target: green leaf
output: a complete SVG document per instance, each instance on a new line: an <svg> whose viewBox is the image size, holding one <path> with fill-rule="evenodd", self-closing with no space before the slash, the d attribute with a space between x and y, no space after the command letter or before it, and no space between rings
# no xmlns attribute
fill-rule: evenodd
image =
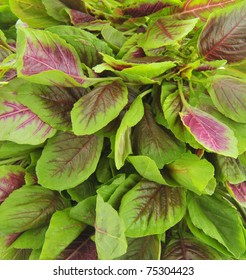
<svg viewBox="0 0 246 280"><path fill-rule="evenodd" d="M205 193L206 193L206 187L214 175L214 168L212 164L205 159L200 159L195 155L190 153L186 153L172 163L167 166L170 174L173 179L178 182L179 185L192 191L199 195Z"/></svg>
<svg viewBox="0 0 246 280"><path fill-rule="evenodd" d="M53 87L28 83L21 87L18 91L18 95L17 100L26 106L36 114L40 117L40 119L57 129L65 131L68 131L72 129L70 113L72 109L74 104L86 93L86 90L82 88L65 88L53 86Z"/></svg>
<svg viewBox="0 0 246 280"><path fill-rule="evenodd" d="M209 92L213 102L217 109L223 114L228 117L237 122L246 123L246 83L244 80L227 76L216 76L213 80L212 86Z"/></svg>
<svg viewBox="0 0 246 280"><path fill-rule="evenodd" d="M31 253L31 250L27 249L17 249L10 247L8 248L2 252L0 250L0 259L3 260L27 260L29 257Z"/></svg>
<svg viewBox="0 0 246 280"><path fill-rule="evenodd" d="M125 194L122 200L119 212L120 218L124 221L126 228L126 236L131 237L139 237L156 234L161 234L179 222L185 214L186 208L186 199L185 190L178 188L174 188L148 181L142 180L133 188L129 192Z"/></svg>
<svg viewBox="0 0 246 280"><path fill-rule="evenodd" d="M38 148L39 146L32 145L18 144L13 142L7 141L0 141L0 159L16 157L28 154L32 151Z"/></svg>
<svg viewBox="0 0 246 280"><path fill-rule="evenodd" d="M107 202L111 205L116 209L118 210L119 209L122 197L139 182L140 178L137 174L130 174L115 190L110 197Z"/></svg>
<svg viewBox="0 0 246 280"><path fill-rule="evenodd" d="M196 24L198 20L196 18L185 20L178 20L171 16L167 17L160 18L156 20L151 20L148 25L146 32L140 38L138 42L140 46L146 50L155 49L165 46L173 44L180 40L184 37L191 31L192 31ZM155 44L152 43L155 42Z"/></svg>
<svg viewBox="0 0 246 280"><path fill-rule="evenodd" d="M103 138L94 135L78 136L68 133L64 133L60 132L54 137L48 141L37 164L37 172L39 183L45 187L56 190L62 190L72 188L78 185L87 179L95 170L98 163L103 144Z"/></svg>
<svg viewBox="0 0 246 280"><path fill-rule="evenodd" d="M228 181L233 184L237 184L241 182L246 181L246 168L241 165L238 159L234 159L229 157L225 157L218 155L215 156L216 162L216 166L215 164L216 170L216 176L218 181L222 181L223 182Z"/></svg>
<svg viewBox="0 0 246 280"><path fill-rule="evenodd" d="M200 148L201 146L194 138L185 127L182 122L179 114L182 110L183 106L178 91L175 92L170 94L163 100L162 107L163 112L168 124L170 129L178 139L186 143L189 143L192 147L196 148ZM163 91L166 92L167 88L162 87Z"/></svg>
<svg viewBox="0 0 246 280"><path fill-rule="evenodd" d="M117 175L111 179L106 183L98 187L97 192L103 199L107 203L111 196L115 191L125 180L125 174L119 174Z"/></svg>
<svg viewBox="0 0 246 280"><path fill-rule="evenodd" d="M126 38L123 34L123 33L119 31L110 25L108 24L102 27L101 33L104 39L112 49L117 50L119 50L122 46L126 40Z"/></svg>
<svg viewBox="0 0 246 280"><path fill-rule="evenodd" d="M53 260L57 258L60 254L72 241L76 239L85 228L86 226L78 221L73 219L69 216L70 208L67 208L61 211L58 211L52 215L49 226L46 233L45 238L44 245L43 245L40 257L41 260Z"/></svg>
<svg viewBox="0 0 246 280"><path fill-rule="evenodd" d="M28 230L23 233L17 238L11 246L17 249L40 249L43 245L45 237L46 229L47 231L48 226L44 226L46 227L41 227L33 229Z"/></svg>
<svg viewBox="0 0 246 280"><path fill-rule="evenodd" d="M232 254L219 242L215 239L205 234L203 230L196 227L192 222L188 214L187 216L186 214L185 218L187 225L192 234L197 238L197 240L213 248L217 251L223 256L225 256L225 259L230 259L232 258Z"/></svg>
<svg viewBox="0 0 246 280"><path fill-rule="evenodd" d="M174 238L166 245L165 250L163 250L161 258L163 260L219 260L222 258L221 257L218 252L212 248L201 242L197 240L193 237L181 237L179 238Z"/></svg>
<svg viewBox="0 0 246 280"><path fill-rule="evenodd" d="M67 191L68 193L74 201L79 202L91 196L96 194L96 185L97 183L93 180L89 178L89 179L83 182L77 186L71 189L68 189Z"/></svg>
<svg viewBox="0 0 246 280"><path fill-rule="evenodd" d="M67 202L62 199L58 193L49 190L35 185L29 185L16 190L1 204L0 209L0 231L7 234L16 233L22 232L27 230L37 228L44 225L49 222L51 215L57 210L63 209L66 205Z"/></svg>
<svg viewBox="0 0 246 280"><path fill-rule="evenodd" d="M48 0L42 0L42 2L46 10L48 15L55 19L55 20L67 23L69 23L69 16L66 12L66 9L67 7L64 2L66 1L53 0L52 2Z"/></svg>
<svg viewBox="0 0 246 280"><path fill-rule="evenodd" d="M111 260L121 256L126 253L127 247L127 241L124 233L125 229L123 224L116 210L114 210L112 206L106 202L104 202L103 198L98 194L96 207L95 240L96 246L99 259L104 260Z"/></svg>
<svg viewBox="0 0 246 280"><path fill-rule="evenodd" d="M26 22L30 27L37 28L45 28L50 26L59 24L60 23L53 18L48 15L46 10L41 0L9 0L9 4L11 9L14 14L24 22Z"/></svg>
<svg viewBox="0 0 246 280"><path fill-rule="evenodd" d="M90 197L84 199L84 200L79 202L77 205L72 208L71 209L70 213L70 217L83 223L92 226L94 226L96 217L96 202L97 196L95 195Z"/></svg>
<svg viewBox="0 0 246 280"><path fill-rule="evenodd" d="M188 194L188 208L190 217L193 224L197 227L203 230L205 234L215 239L227 248L227 250L233 254L238 259L245 251L245 238L244 231L241 218L239 214L235 208L226 200L222 198L217 195L209 196L204 195L199 197L194 195Z"/></svg>
<svg viewBox="0 0 246 280"><path fill-rule="evenodd" d="M112 159L108 158L106 155L102 155L99 161L98 166L96 171L96 175L97 179L100 183L105 183L112 178L112 174L111 167Z"/></svg>
<svg viewBox="0 0 246 280"><path fill-rule="evenodd" d="M164 165L169 163L178 158L184 153L185 149L184 145L177 140L173 137L163 128L157 125L152 114L149 107L145 106L145 113L143 117L140 122L136 126L134 132L134 137L133 141L134 145L134 150L135 154L143 155L148 157L155 161L156 164L159 169L163 168Z"/></svg>
<svg viewBox="0 0 246 280"><path fill-rule="evenodd" d="M164 62L158 62L146 64L137 65L132 67L123 69L121 72L121 74L131 75L133 76L135 75L152 79L156 78L167 71L168 70L173 68L177 65L174 62L170 61Z"/></svg>
<svg viewBox="0 0 246 280"><path fill-rule="evenodd" d="M167 184L165 180L162 176L156 164L153 160L146 156L128 156L128 160L134 167L142 177L150 181L152 181L161 184Z"/></svg>
<svg viewBox="0 0 246 280"><path fill-rule="evenodd" d="M92 134L96 132L106 126L107 124L118 116L123 108L125 107L128 101L128 92L126 86L122 82L118 81L113 81L115 82L103 84L95 88L89 93L85 95L77 102L75 104L71 114L73 130L76 135L83 135Z"/></svg>
<svg viewBox="0 0 246 280"><path fill-rule="evenodd" d="M140 97L139 95L133 102L130 107L127 111L122 119L121 123L116 133L115 140L114 149L115 147L115 164L117 169L119 169L123 166L126 159L128 155L132 153L131 136L131 128L137 124L142 118L144 114L144 108L141 95Z"/></svg>
<svg viewBox="0 0 246 280"><path fill-rule="evenodd" d="M129 238L127 239L128 243L128 248L126 253L119 258L117 259L124 260L160 260L161 246L160 238L156 235L151 235L149 236L137 238Z"/></svg>

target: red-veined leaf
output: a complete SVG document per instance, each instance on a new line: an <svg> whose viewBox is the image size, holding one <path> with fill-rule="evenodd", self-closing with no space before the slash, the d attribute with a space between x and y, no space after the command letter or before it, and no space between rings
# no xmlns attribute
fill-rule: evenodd
<svg viewBox="0 0 246 280"><path fill-rule="evenodd" d="M193 237L184 237L180 236L179 238L175 238L170 241L169 242L163 249L161 259L164 260L216 260L221 259L220 255L219 254L216 250L201 242Z"/></svg>
<svg viewBox="0 0 246 280"><path fill-rule="evenodd" d="M37 174L39 183L45 187L57 190L62 190L72 188L78 185L84 181L95 171L100 155L103 143L103 138L93 135L88 135L79 137L69 133L63 133L61 132L48 141L37 164Z"/></svg>
<svg viewBox="0 0 246 280"><path fill-rule="evenodd" d="M124 260L157 260L160 258L161 242L160 244L161 241L158 235L151 235L149 236L137 238L129 238L127 239L128 243L128 248L126 254L117 259Z"/></svg>
<svg viewBox="0 0 246 280"><path fill-rule="evenodd" d="M58 192L54 192L37 185L27 185L29 186L24 186L12 192L5 200L0 206L0 225L1 233L5 233L9 234L22 232L31 229L37 228L44 225L49 222L50 217L56 210L60 210L64 208L69 205L68 201L67 201L60 196Z"/></svg>
<svg viewBox="0 0 246 280"><path fill-rule="evenodd" d="M236 0L186 0L183 4L181 8L177 8L175 11L181 19L182 18L198 17L204 20L206 20L212 12L216 11L236 2Z"/></svg>
<svg viewBox="0 0 246 280"><path fill-rule="evenodd" d="M169 7L171 4L166 1L152 1L152 3L148 2L144 3L138 3L135 5L131 5L122 9L123 14L126 15L133 17L141 17L149 15L158 11L166 7Z"/></svg>
<svg viewBox="0 0 246 280"><path fill-rule="evenodd" d="M121 111L126 105L128 101L128 92L126 86L122 82L118 81L113 82L104 84L95 88L89 93L85 95L77 102L75 104L71 114L73 130L76 135L83 135L92 134L104 127L111 121L117 117Z"/></svg>
<svg viewBox="0 0 246 280"><path fill-rule="evenodd" d="M186 210L186 198L184 189L170 187L145 180L142 180L134 187L123 196L119 212L121 218L124 222L126 227L126 236L131 237L139 237L156 234L161 234L180 221L184 215Z"/></svg>
<svg viewBox="0 0 246 280"><path fill-rule="evenodd" d="M72 24L76 26L77 25L84 23L90 22L95 20L95 19L92 15L76 10L72 10L74 9L67 11L70 18Z"/></svg>
<svg viewBox="0 0 246 280"><path fill-rule="evenodd" d="M150 21L150 23L145 33L140 37L138 42L141 47L145 50L156 49L167 45L171 45L186 36L189 32L193 30L198 20L196 18L185 20L178 20L170 16L171 17L166 17L160 18L154 21Z"/></svg>
<svg viewBox="0 0 246 280"><path fill-rule="evenodd" d="M198 142L208 150L222 155L229 156L236 158L238 156L237 141L233 132L230 128L223 123L218 120L211 115L194 107L190 106L186 112L180 113L181 117L183 123L190 132Z"/></svg>
<svg viewBox="0 0 246 280"><path fill-rule="evenodd" d="M79 86L84 85L85 80L79 58L74 48L56 34L54 34L48 31L40 30L36 30L28 28L19 28L17 34L17 65L18 75L31 81L48 85L73 86Z"/></svg>
<svg viewBox="0 0 246 280"><path fill-rule="evenodd" d="M200 36L199 41L199 46L200 52L206 60L227 60L229 63L241 61L246 58L246 43L245 45L246 37L246 9L245 0L239 5L235 5L231 8L224 11L212 14L205 26Z"/></svg>
<svg viewBox="0 0 246 280"><path fill-rule="evenodd" d="M232 184L228 182L228 186L230 190L230 191L235 199L244 207L246 207L246 181L245 181L238 184Z"/></svg>
<svg viewBox="0 0 246 280"><path fill-rule="evenodd" d="M70 113L72 109L74 104L86 93L86 90L82 88L65 88L61 87L40 85L31 83L22 86L18 91L18 95L17 99L23 104L29 108L41 118L44 121L53 127L64 131L68 131L72 129Z"/></svg>
<svg viewBox="0 0 246 280"><path fill-rule="evenodd" d="M136 125L133 136L133 150L135 154L142 155L146 156L154 160L158 168L161 169L165 164L169 163L178 158L184 153L185 149L183 144L177 140L166 130L160 126L156 123L153 115L149 107L145 106L144 115L140 122Z"/></svg>
<svg viewBox="0 0 246 280"><path fill-rule="evenodd" d="M98 258L95 243L91 240L92 239L83 233L75 240L62 252L58 258L58 259L67 260L97 260Z"/></svg>
<svg viewBox="0 0 246 280"><path fill-rule="evenodd" d="M1 114L0 115L0 129L1 133L0 140L7 140L15 142L21 144L26 144L37 145L44 142L46 139L51 137L55 134L56 130L44 122L34 113L30 109L19 102L17 100L16 94L11 84L1 88L0 107ZM19 85L13 84L13 87Z"/></svg>
<svg viewBox="0 0 246 280"><path fill-rule="evenodd" d="M214 79L212 84L212 88L209 92L213 102L216 107L220 112L234 121L242 123L246 123L246 83L244 80L228 76L219 76Z"/></svg>
<svg viewBox="0 0 246 280"><path fill-rule="evenodd" d="M25 174L25 170L20 166L8 165L2 166L0 166L0 203L1 203L16 189L17 189L25 184L25 178L24 180Z"/></svg>

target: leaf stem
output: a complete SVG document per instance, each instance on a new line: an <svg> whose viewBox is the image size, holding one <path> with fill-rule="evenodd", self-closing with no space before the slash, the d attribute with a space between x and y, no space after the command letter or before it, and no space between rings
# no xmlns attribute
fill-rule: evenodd
<svg viewBox="0 0 246 280"><path fill-rule="evenodd" d="M21 160L26 159L26 156L18 156L20 157L10 158L5 160L1 160L0 163L0 167L2 165L11 164Z"/></svg>
<svg viewBox="0 0 246 280"><path fill-rule="evenodd" d="M141 98L142 98L148 94L148 93L152 92L152 88L149 89L145 91L140 94Z"/></svg>
<svg viewBox="0 0 246 280"><path fill-rule="evenodd" d="M178 83L179 94L182 102L185 108L188 109L189 107L189 105L185 98L183 91L183 81L181 80L179 80Z"/></svg>

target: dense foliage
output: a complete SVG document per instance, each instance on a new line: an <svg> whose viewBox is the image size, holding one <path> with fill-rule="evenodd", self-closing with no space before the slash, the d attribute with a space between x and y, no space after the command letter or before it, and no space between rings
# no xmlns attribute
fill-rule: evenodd
<svg viewBox="0 0 246 280"><path fill-rule="evenodd" d="M0 259L213 259L246 259L246 239L246 183L246 1L224 0L152 0L87 0L0 0Z"/></svg>

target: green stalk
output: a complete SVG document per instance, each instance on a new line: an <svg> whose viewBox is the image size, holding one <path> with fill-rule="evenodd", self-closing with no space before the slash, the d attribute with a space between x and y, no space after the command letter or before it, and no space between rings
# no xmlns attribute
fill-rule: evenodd
<svg viewBox="0 0 246 280"><path fill-rule="evenodd" d="M141 98L142 98L148 94L148 93L152 92L152 88L149 89L145 91L140 94Z"/></svg>
<svg viewBox="0 0 246 280"><path fill-rule="evenodd" d="M26 158L26 156L18 156L20 157L10 158L5 160L1 160L0 163L0 167L1 165L12 164L18 161L22 160Z"/></svg>
<svg viewBox="0 0 246 280"><path fill-rule="evenodd" d="M183 91L183 81L181 80L179 80L178 83L179 94L182 102L185 108L188 110L190 106L189 105L185 98Z"/></svg>

